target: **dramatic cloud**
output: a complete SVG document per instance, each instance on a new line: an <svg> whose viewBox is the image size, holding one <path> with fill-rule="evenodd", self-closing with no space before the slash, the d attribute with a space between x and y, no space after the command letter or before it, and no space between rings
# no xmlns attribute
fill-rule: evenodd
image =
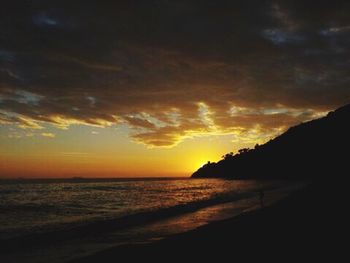
<svg viewBox="0 0 350 263"><path fill-rule="evenodd" d="M350 1L257 1L171 1L160 0L140 1L19 1L13 0L2 3L0 14L0 126L13 125L27 129L44 129L47 124L66 129L71 125L87 125L100 127L126 125L131 129L130 135L134 140L150 146L172 146L191 136L233 134L245 139L267 138L296 123L320 116L327 111L350 101L350 28Z"/></svg>

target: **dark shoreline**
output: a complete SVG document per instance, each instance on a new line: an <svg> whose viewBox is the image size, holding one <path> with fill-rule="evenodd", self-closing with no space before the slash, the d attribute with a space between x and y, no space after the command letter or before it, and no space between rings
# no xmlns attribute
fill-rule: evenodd
<svg viewBox="0 0 350 263"><path fill-rule="evenodd" d="M282 259L286 257L296 259L322 259L326 256L332 256L333 260L345 252L345 243L340 242L345 238L346 212L342 198L342 192L325 183L317 183L299 191L271 206L243 214L230 219L212 223L188 232L171 236L163 240L148 244L130 245L124 245L102 251L90 256L70 261L73 262L113 262L121 258L135 261L140 258L147 259L156 259L163 255L168 255L172 260L176 259L180 260L192 257L203 260L208 258L225 259L229 257L236 259L242 259L253 258L257 256L261 259Z"/></svg>
<svg viewBox="0 0 350 263"><path fill-rule="evenodd" d="M14 253L19 249L28 250L40 246L55 246L57 243L80 238L87 238L105 233L111 232L133 227L150 224L150 223L168 219L177 216L198 211L198 210L213 206L237 201L255 197L257 193L253 192L249 192L245 193L224 193L210 199L200 200L185 204L181 204L171 207L167 207L154 211L148 211L127 215L122 217L100 220L79 225L62 225L61 229L29 234L8 238L0 239L0 253ZM291 187L301 187L299 186L284 186L285 182L275 182L275 184L268 186L264 186L264 191L282 190Z"/></svg>
<svg viewBox="0 0 350 263"><path fill-rule="evenodd" d="M259 208L260 204L258 194L261 188L266 193L265 204L268 205L305 186L306 182L279 182L257 183L252 190L239 192L231 191L215 195L211 198L198 200L192 202L150 211L127 215L123 217L106 219L88 222L81 224L70 224L41 231L5 238L0 239L0 261L9 262L65 262L69 260L93 254L111 247L123 244L138 244L157 240L184 232L217 220L221 220L235 216L245 211Z"/></svg>
<svg viewBox="0 0 350 263"><path fill-rule="evenodd" d="M54 245L58 242L62 242L68 240L91 236L107 232L116 231L121 229L143 225L177 216L182 214L194 212L206 207L232 202L255 196L255 193L243 193L241 194L235 194L234 197L228 195L224 195L211 199L205 200L201 200L188 204L182 204L167 208L163 208L156 211L149 211L128 215L123 217L103 220L87 223L83 225L74 226L66 229L41 233L33 234L6 239L0 239L0 252L10 252L15 251L19 248L31 249L32 246L45 245L51 244Z"/></svg>

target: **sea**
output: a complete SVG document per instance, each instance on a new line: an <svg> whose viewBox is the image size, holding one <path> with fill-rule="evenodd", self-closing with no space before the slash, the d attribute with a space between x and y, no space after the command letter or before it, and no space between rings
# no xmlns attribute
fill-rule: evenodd
<svg viewBox="0 0 350 263"><path fill-rule="evenodd" d="M111 247L126 244L155 242L168 236L191 230L214 221L221 220L274 203L306 184L301 182L292 182L264 181L208 179L170 178L141 178L95 179L72 178L70 179L36 179L0 180L0 262L68 262L75 258L86 256ZM259 198L260 192L264 192L264 201Z"/></svg>

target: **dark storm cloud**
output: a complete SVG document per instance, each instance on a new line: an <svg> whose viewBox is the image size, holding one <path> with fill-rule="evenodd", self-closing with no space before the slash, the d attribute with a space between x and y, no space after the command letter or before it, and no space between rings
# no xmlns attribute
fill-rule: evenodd
<svg viewBox="0 0 350 263"><path fill-rule="evenodd" d="M21 118L34 123L50 122L61 127L67 127L71 124L106 125L125 123L135 130L130 135L140 142L156 146L166 146L171 145L192 134L229 133L258 127L266 133L316 116L320 113L350 101L350 58L349 54L350 34L350 1L167 1L163 0L135 1L29 1L3 1L0 12L0 110L2 123L20 123ZM236 106L254 111L255 115L248 114L248 110L241 111L239 116L229 115ZM266 114L276 108L279 114ZM313 113L296 115L296 111Z"/></svg>

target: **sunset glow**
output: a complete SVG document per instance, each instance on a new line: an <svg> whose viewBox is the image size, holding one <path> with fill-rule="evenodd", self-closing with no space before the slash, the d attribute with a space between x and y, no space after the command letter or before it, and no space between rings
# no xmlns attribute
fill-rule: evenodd
<svg viewBox="0 0 350 263"><path fill-rule="evenodd" d="M187 176L208 161L217 161L226 153L263 143L296 124L323 116L330 110L346 103L349 98L348 41L349 25L342 11L326 17L294 10L309 10L305 5L256 1L253 7L246 3L216 3L205 0L200 6L192 1L157 1L147 4L134 5L129 3L113 2L88 4L82 1L46 3L42 1L31 1L25 8L20 3L10 3L0 13L0 24L3 34L0 44L0 177L68 177L72 176L105 177L148 176ZM324 10L321 4L310 8Z"/></svg>

